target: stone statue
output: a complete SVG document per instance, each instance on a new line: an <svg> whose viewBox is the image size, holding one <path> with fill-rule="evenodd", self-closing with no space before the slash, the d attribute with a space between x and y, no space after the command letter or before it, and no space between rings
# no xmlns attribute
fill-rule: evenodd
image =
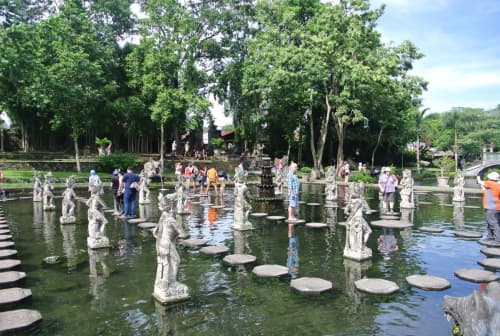
<svg viewBox="0 0 500 336"><path fill-rule="evenodd" d="M465 202L464 188L465 184L465 179L462 170L458 170L454 179L454 187L453 189L454 193L452 201L455 202Z"/></svg>
<svg viewBox="0 0 500 336"><path fill-rule="evenodd" d="M337 201L338 197L337 191L336 174L336 168L335 166L331 166L328 172L328 174L326 180L325 192L326 194L326 201L328 202L332 202Z"/></svg>
<svg viewBox="0 0 500 336"><path fill-rule="evenodd" d="M139 192L139 204L147 204L151 203L150 196L150 190L148 186L150 180L145 170L142 170L140 174L140 179L139 183L140 187Z"/></svg>
<svg viewBox="0 0 500 336"><path fill-rule="evenodd" d="M73 188L75 181L74 177L70 175L70 177L66 179L66 188L62 195L62 215L60 218L60 223L63 224L74 223L76 220L74 213L75 204L74 202L76 195Z"/></svg>
<svg viewBox="0 0 500 336"><path fill-rule="evenodd" d="M156 177L154 176L158 175L158 170L160 166L160 161L156 161L151 158L150 159L148 162L144 163L144 172L146 177L149 178Z"/></svg>
<svg viewBox="0 0 500 336"><path fill-rule="evenodd" d="M248 189L246 185L242 183L235 183L234 192L235 201L234 202L234 218L233 229L243 231L248 230L252 230L253 226L248 219L250 212L252 208L250 204L247 200L248 194Z"/></svg>
<svg viewBox="0 0 500 336"><path fill-rule="evenodd" d="M184 185L181 180L179 180L176 186L176 193L175 191L176 199L176 213L181 214L185 214L189 212L185 209L185 207L187 200L187 199L184 194Z"/></svg>
<svg viewBox="0 0 500 336"><path fill-rule="evenodd" d="M242 163L241 163L235 168L235 172L234 179L235 183L241 183L246 184L247 180L248 173L244 168Z"/></svg>
<svg viewBox="0 0 500 336"><path fill-rule="evenodd" d="M39 171L35 171L34 176L33 196L33 202L42 202L43 192L43 190Z"/></svg>
<svg viewBox="0 0 500 336"><path fill-rule="evenodd" d="M89 248L93 249L102 248L106 248L110 246L109 238L106 235L105 228L108 221L105 217L102 211L106 207L100 197L102 193L102 186L99 184L90 186L92 194L85 204L89 207L88 212L88 233L87 244Z"/></svg>
<svg viewBox="0 0 500 336"><path fill-rule="evenodd" d="M158 224L153 231L153 235L156 239L157 265L156 277L155 279L153 297L162 304L166 304L189 299L189 290L187 286L177 281L177 274L180 262L180 258L176 248L176 239L178 235L178 231L176 219L172 215L165 207L163 207L161 216Z"/></svg>
<svg viewBox="0 0 500 336"><path fill-rule="evenodd" d="M360 187L358 183L351 183L350 188L349 203L346 205L345 212L349 216L346 222L346 241L344 251L344 257L356 260L364 260L372 257L372 253L371 249L365 246L372 231L363 216L363 211L369 211L370 209L366 206L366 202L361 196Z"/></svg>
<svg viewBox="0 0 500 336"><path fill-rule="evenodd" d="M50 211L55 210L55 206L53 202L54 196L52 192L54 188L51 182L52 182L52 173L48 172L45 177L45 179L43 187L43 210L48 211Z"/></svg>
<svg viewBox="0 0 500 336"><path fill-rule="evenodd" d="M407 169L403 171L403 177L400 184L401 184L402 189L400 193L401 197L400 208L410 209L414 209L415 208L414 199L414 195L413 191L414 181L412 177L411 176L411 171Z"/></svg>

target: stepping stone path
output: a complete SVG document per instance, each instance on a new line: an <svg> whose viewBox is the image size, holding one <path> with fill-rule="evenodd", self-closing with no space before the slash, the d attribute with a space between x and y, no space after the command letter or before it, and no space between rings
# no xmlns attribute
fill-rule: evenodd
<svg viewBox="0 0 500 336"><path fill-rule="evenodd" d="M320 206L321 204L320 203L316 203L312 202L313 203L308 203L305 205L312 206Z"/></svg>
<svg viewBox="0 0 500 336"><path fill-rule="evenodd" d="M144 222L139 224L138 223L138 227L144 229L151 229L156 227L157 225L157 223L151 222Z"/></svg>
<svg viewBox="0 0 500 336"><path fill-rule="evenodd" d="M18 302L31 297L33 295L32 294L31 290L22 288L10 288L8 289L4 289L0 290L0 305L7 305Z"/></svg>
<svg viewBox="0 0 500 336"><path fill-rule="evenodd" d="M325 205L324 203L324 208L338 208L338 205L335 203L326 203Z"/></svg>
<svg viewBox="0 0 500 336"><path fill-rule="evenodd" d="M482 249L479 251L489 257L500 257L500 248L493 248L490 247ZM0 252L1 253L1 250ZM0 255L1 257L1 254Z"/></svg>
<svg viewBox="0 0 500 336"><path fill-rule="evenodd" d="M464 231L455 231L454 234L456 237L467 238L475 238L475 239L483 237L482 236L482 234L480 233Z"/></svg>
<svg viewBox="0 0 500 336"><path fill-rule="evenodd" d="M295 220L287 220L284 222L290 223L288 224L293 224L298 225L306 223L306 221L302 219L299 219Z"/></svg>
<svg viewBox="0 0 500 336"><path fill-rule="evenodd" d="M400 229L408 228L413 226L413 224L407 222L392 220L379 220L377 221L372 221L370 224L375 227L389 228Z"/></svg>
<svg viewBox="0 0 500 336"><path fill-rule="evenodd" d="M0 242L0 249L11 247L15 246L14 245L14 242L10 241L5 241L7 242Z"/></svg>
<svg viewBox="0 0 500 336"><path fill-rule="evenodd" d="M17 250L9 249L2 249L4 250L0 250L0 259L11 257L16 255L17 254Z"/></svg>
<svg viewBox="0 0 500 336"><path fill-rule="evenodd" d="M496 274L490 271L477 269L460 269L454 272L454 275L461 279L477 283L479 283L490 282L498 280L500 278Z"/></svg>
<svg viewBox="0 0 500 336"><path fill-rule="evenodd" d="M233 265L241 265L255 262L256 261L256 257L252 255L244 254L231 254L233 255L228 255L224 257L223 261L228 264Z"/></svg>
<svg viewBox="0 0 500 336"><path fill-rule="evenodd" d="M40 321L42 318L41 314L38 311L26 309L20 309L4 312L0 312L0 334L8 332L12 332L21 329L26 328Z"/></svg>
<svg viewBox="0 0 500 336"><path fill-rule="evenodd" d="M419 229L424 232L436 233L440 233L444 231L443 229L439 228L423 226Z"/></svg>
<svg viewBox="0 0 500 336"><path fill-rule="evenodd" d="M26 274L24 272L12 271L8 271L6 272L0 272L0 285L6 285L11 284L26 278Z"/></svg>
<svg viewBox="0 0 500 336"><path fill-rule="evenodd" d="M443 278L438 277L429 275L414 275L406 277L406 281L412 286L425 290L439 291L452 287L449 281Z"/></svg>
<svg viewBox="0 0 500 336"><path fill-rule="evenodd" d="M197 247L202 246L207 244L208 240L203 239L191 238L189 239L182 240L178 243L180 244L187 247Z"/></svg>
<svg viewBox="0 0 500 336"><path fill-rule="evenodd" d="M317 229L324 228L328 227L328 225L324 223L320 223L310 222L311 223L306 223L306 227L311 228Z"/></svg>
<svg viewBox="0 0 500 336"><path fill-rule="evenodd" d="M493 269L498 270L500 269L500 259L496 258L488 258L478 261L478 262L481 266Z"/></svg>
<svg viewBox="0 0 500 336"><path fill-rule="evenodd" d="M332 282L320 278L306 277L291 280L290 288L291 287L300 292L306 294L320 294L333 288Z"/></svg>
<svg viewBox="0 0 500 336"><path fill-rule="evenodd" d="M381 294L386 295L394 293L399 291L399 286L394 282L383 279L375 279L365 278L355 282L355 287L359 290L371 294Z"/></svg>
<svg viewBox="0 0 500 336"><path fill-rule="evenodd" d="M0 235L0 241L10 240L12 239L12 235Z"/></svg>
<svg viewBox="0 0 500 336"><path fill-rule="evenodd" d="M399 216L389 215L381 214L380 217L381 219L390 220L399 220Z"/></svg>
<svg viewBox="0 0 500 336"><path fill-rule="evenodd" d="M146 219L142 218L131 218L133 219L128 219L127 222L131 224L137 224L142 223L146 221Z"/></svg>
<svg viewBox="0 0 500 336"><path fill-rule="evenodd" d="M267 216L266 219L273 221L281 221L285 219L285 217L283 216Z"/></svg>
<svg viewBox="0 0 500 336"><path fill-rule="evenodd" d="M252 272L257 276L260 277L280 277L288 274L288 268L280 265L261 265L253 268Z"/></svg>
<svg viewBox="0 0 500 336"><path fill-rule="evenodd" d="M482 240L479 240L479 243L486 246L491 247L499 247L500 249L500 242L497 242L493 240L480 239Z"/></svg>
<svg viewBox="0 0 500 336"><path fill-rule="evenodd" d="M208 255L217 255L227 253L229 250L229 248L225 246L208 246L201 248L200 251L201 252Z"/></svg>
<svg viewBox="0 0 500 336"><path fill-rule="evenodd" d="M5 260L0 260L0 271L5 270L6 270L19 266L21 263L21 261L16 259L3 259Z"/></svg>
<svg viewBox="0 0 500 336"><path fill-rule="evenodd" d="M250 216L255 217L265 217L269 215L267 213L259 212L253 212L255 213L251 213Z"/></svg>

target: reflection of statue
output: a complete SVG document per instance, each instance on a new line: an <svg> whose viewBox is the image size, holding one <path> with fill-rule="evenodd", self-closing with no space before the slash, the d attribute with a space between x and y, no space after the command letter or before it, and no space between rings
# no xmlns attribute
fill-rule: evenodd
<svg viewBox="0 0 500 336"><path fill-rule="evenodd" d="M187 286L177 281L177 274L180 262L180 258L176 248L176 240L178 233L177 223L172 214L164 210L158 224L154 230L153 235L156 239L157 265L157 269L153 295L160 303L165 304L178 301L189 299L189 290Z"/></svg>
<svg viewBox="0 0 500 336"><path fill-rule="evenodd" d="M457 203L454 203L453 212L453 225L454 223L456 229L462 229L464 224L464 210L463 203L459 202L455 202Z"/></svg>
<svg viewBox="0 0 500 336"><path fill-rule="evenodd" d="M62 246L65 256L67 260L67 264L68 270L74 270L77 264L77 256L78 252L75 237L76 229L76 225L60 225L60 229L62 234Z"/></svg>
<svg viewBox="0 0 500 336"><path fill-rule="evenodd" d="M398 251L398 247L397 240L395 237L393 229L389 229L385 228L383 230L383 234L380 235L377 241L377 247L380 253L387 256L393 252L394 252Z"/></svg>
<svg viewBox="0 0 500 336"><path fill-rule="evenodd" d="M358 290L356 289L355 282L365 277L367 271L372 265L371 260L360 262L347 259L344 259L345 276L346 284L346 292L350 299L350 303L348 309L351 308L355 313L361 305L361 298L363 294Z"/></svg>
<svg viewBox="0 0 500 336"><path fill-rule="evenodd" d="M74 177L70 175L70 177L66 179L66 188L62 195L62 215L60 218L60 223L63 224L69 223L73 223L77 220L74 215L74 210L75 206L74 199L77 197L73 189L75 181Z"/></svg>
<svg viewBox="0 0 500 336"><path fill-rule="evenodd" d="M412 177L411 176L411 171L409 170L404 170L403 173L403 177L400 184L402 187L402 189L400 193L401 197L400 208L412 209L415 208L414 201L413 202L414 197L413 192L414 181Z"/></svg>
<svg viewBox="0 0 500 336"><path fill-rule="evenodd" d="M413 209L403 208L401 210L401 214L400 221L408 223L413 224L414 211Z"/></svg>
<svg viewBox="0 0 500 336"><path fill-rule="evenodd" d="M105 281L110 275L110 271L106 263L106 258L110 252L107 250L96 250L88 249L89 263L89 278L90 288L89 293L93 298L91 307L96 310L104 307L100 307L105 303L106 290Z"/></svg>
<svg viewBox="0 0 500 336"><path fill-rule="evenodd" d="M330 202L335 201L338 199L337 191L336 174L336 170L335 166L331 166L328 172L328 174L326 180L325 192L326 194L326 200Z"/></svg>
<svg viewBox="0 0 500 336"><path fill-rule="evenodd" d="M105 217L101 209L105 208L105 204L102 201L100 197L101 191L100 192L101 186L99 185L93 185L91 189L91 195L86 203L89 208L88 211L88 233L87 244L89 248L105 248L110 246L109 240L106 235L105 228L108 221Z"/></svg>
<svg viewBox="0 0 500 336"><path fill-rule="evenodd" d="M332 226L334 225L338 222L337 215L337 209L331 208L326 208L326 224L330 225L328 226Z"/></svg>
<svg viewBox="0 0 500 336"><path fill-rule="evenodd" d="M346 206L345 211L349 216L346 222L346 241L344 251L344 257L356 260L362 260L372 258L372 250L366 246L367 241L372 231L368 224L363 217L363 211L369 211L370 209L366 206L366 202L361 196L361 189L359 183L351 183L350 186L349 202Z"/></svg>
<svg viewBox="0 0 500 336"><path fill-rule="evenodd" d="M139 204L147 204L151 203L150 196L150 190L148 186L150 180L144 170L142 170L140 174L140 179L139 183L140 187L139 192Z"/></svg>
<svg viewBox="0 0 500 336"><path fill-rule="evenodd" d="M155 301L155 305L156 317L158 320L158 335L163 336L172 336L181 335L178 331L177 324L178 318L175 316L173 316L173 307L167 306L163 306L160 302Z"/></svg>
<svg viewBox="0 0 500 336"><path fill-rule="evenodd" d="M33 195L33 202L42 202L43 191L40 176L40 172L36 171L34 174L34 178Z"/></svg>
<svg viewBox="0 0 500 336"><path fill-rule="evenodd" d="M52 191L54 188L51 182L52 182L52 173L48 172L45 177L45 179L43 187L43 208L46 212L47 211L55 210L55 206L53 202L54 195L53 195Z"/></svg>
<svg viewBox="0 0 500 336"><path fill-rule="evenodd" d="M453 202L465 202L464 188L465 184L465 179L462 171L458 170L454 179L454 185L455 185L453 189L454 193L453 198Z"/></svg>
<svg viewBox="0 0 500 336"><path fill-rule="evenodd" d="M146 178L150 178L154 177L158 174L158 170L160 166L160 161L156 161L151 158L150 159L148 162L144 163L144 170L145 176Z"/></svg>
<svg viewBox="0 0 500 336"><path fill-rule="evenodd" d="M289 240L287 256L287 262L288 272L293 280L294 279L297 278L299 273L299 244L298 237L296 236L294 228L295 228L294 224L288 224L288 236Z"/></svg>
<svg viewBox="0 0 500 336"><path fill-rule="evenodd" d="M184 185L182 182L182 180L178 180L176 187L176 192L171 196L175 195L176 201L176 213L181 214L183 214L187 212L185 208L186 202L187 204L187 199L184 194Z"/></svg>
<svg viewBox="0 0 500 336"><path fill-rule="evenodd" d="M241 183L235 183L234 192L235 199L234 204L234 220L233 229L242 231L247 230L253 229L253 225L249 222L248 217L250 212L252 208L250 204L247 200L248 194L248 189L246 185Z"/></svg>

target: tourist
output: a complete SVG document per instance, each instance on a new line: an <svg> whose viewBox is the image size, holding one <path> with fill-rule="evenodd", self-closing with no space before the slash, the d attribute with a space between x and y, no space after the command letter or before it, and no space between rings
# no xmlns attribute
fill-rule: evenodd
<svg viewBox="0 0 500 336"><path fill-rule="evenodd" d="M340 176L342 179L342 181L347 183L349 180L350 171L350 167L348 162L344 162L340 169Z"/></svg>
<svg viewBox="0 0 500 336"><path fill-rule="evenodd" d="M500 225L499 221L500 211L500 174L496 172L492 172L487 175L487 181L483 181L479 175L477 177L477 181L481 186L483 190L483 207L486 211L487 231L487 240L494 240L500 244Z"/></svg>
<svg viewBox="0 0 500 336"><path fill-rule="evenodd" d="M191 169L191 181L194 193L195 191L196 193L196 182L199 174L199 170L197 166L192 162L190 163Z"/></svg>
<svg viewBox="0 0 500 336"><path fill-rule="evenodd" d="M202 145L201 156L202 160L207 160L207 153L204 145Z"/></svg>
<svg viewBox="0 0 500 336"><path fill-rule="evenodd" d="M182 177L183 169L182 163L178 162L175 165L175 173L176 181L180 181Z"/></svg>
<svg viewBox="0 0 500 336"><path fill-rule="evenodd" d="M383 213L387 212L389 209L389 213L393 213L394 207L394 196L398 182L397 178L393 175L389 167L382 168L382 173L379 178L378 185L383 198L382 202L383 206Z"/></svg>
<svg viewBox="0 0 500 336"><path fill-rule="evenodd" d="M217 170L215 166L212 166L207 172L207 177L208 181L207 186L207 194L208 194L210 190L210 187L212 184L215 190L215 194L218 195L217 184L217 179L218 175Z"/></svg>
<svg viewBox="0 0 500 336"><path fill-rule="evenodd" d="M137 192L138 187L137 187L140 180L139 176L133 172L133 168L127 168L127 173L123 175L120 189L122 190L124 199L124 218L131 218L135 217Z"/></svg>
<svg viewBox="0 0 500 336"><path fill-rule="evenodd" d="M229 179L229 175L223 170L218 172L218 178L220 185L220 193L222 197L224 194L225 187L226 183Z"/></svg>
<svg viewBox="0 0 500 336"><path fill-rule="evenodd" d="M207 180L207 172L208 170L206 166L205 166L201 169L199 169L198 178L198 184L200 188L200 194L203 194L205 184Z"/></svg>
<svg viewBox="0 0 500 336"><path fill-rule="evenodd" d="M171 156L172 154L172 157L176 157L177 151L177 145L176 140L173 140L171 147L172 152Z"/></svg>
<svg viewBox="0 0 500 336"><path fill-rule="evenodd" d="M190 146L188 141L186 141L184 148L184 156L187 157L189 156Z"/></svg>
<svg viewBox="0 0 500 336"><path fill-rule="evenodd" d="M187 191L188 190L189 190L191 179L192 181L192 163L189 163L186 167L184 171L184 176L186 184Z"/></svg>
<svg viewBox="0 0 500 336"><path fill-rule="evenodd" d="M290 166L289 171L287 178L288 194L289 205L288 210L288 221L296 221L297 219L295 215L295 211L298 206L299 202L298 197L299 199L299 193L300 183L296 173L297 169L297 164L293 161Z"/></svg>
<svg viewBox="0 0 500 336"><path fill-rule="evenodd" d="M6 201L6 193L3 187L3 183L4 175L3 170L0 165L0 191L2 199L2 201Z"/></svg>
<svg viewBox="0 0 500 336"><path fill-rule="evenodd" d="M88 183L89 185L89 192L90 190L90 186L96 186L101 184L101 181L99 177L94 169L92 169L91 171L90 169L90 174Z"/></svg>
<svg viewBox="0 0 500 336"><path fill-rule="evenodd" d="M114 215L118 215L121 213L120 208L120 199L122 200L123 198L121 194L119 194L120 178L118 169L115 169L112 174L113 175L111 181L111 187L113 195L114 207Z"/></svg>

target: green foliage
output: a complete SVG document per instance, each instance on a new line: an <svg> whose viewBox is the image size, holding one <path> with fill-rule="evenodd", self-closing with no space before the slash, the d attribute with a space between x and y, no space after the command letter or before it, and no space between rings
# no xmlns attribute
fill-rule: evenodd
<svg viewBox="0 0 500 336"><path fill-rule="evenodd" d="M224 139L219 137L214 137L216 138L211 138L210 143L215 147L213 148L219 149L223 148L224 144Z"/></svg>
<svg viewBox="0 0 500 336"><path fill-rule="evenodd" d="M119 168L125 171L127 167L134 167L137 165L136 156L130 153L117 152L106 156L99 157L99 164L98 162L99 171L107 172L111 173L115 169Z"/></svg>
<svg viewBox="0 0 500 336"><path fill-rule="evenodd" d="M111 139L110 141L107 137L102 138L96 137L95 142L99 147L105 147L111 143Z"/></svg>
<svg viewBox="0 0 500 336"><path fill-rule="evenodd" d="M310 167L304 166L299 169L298 170L299 173L304 174L308 174L312 172L312 169Z"/></svg>
<svg viewBox="0 0 500 336"><path fill-rule="evenodd" d="M360 171L356 171L355 173L350 176L349 177L349 181L354 182L359 182L370 183L374 182L374 178L368 173L364 173Z"/></svg>
<svg viewBox="0 0 500 336"><path fill-rule="evenodd" d="M455 164L454 160L448 157L444 156L440 158L433 161L434 166L439 168L440 170L439 176L450 176L450 174L453 170L454 172Z"/></svg>

